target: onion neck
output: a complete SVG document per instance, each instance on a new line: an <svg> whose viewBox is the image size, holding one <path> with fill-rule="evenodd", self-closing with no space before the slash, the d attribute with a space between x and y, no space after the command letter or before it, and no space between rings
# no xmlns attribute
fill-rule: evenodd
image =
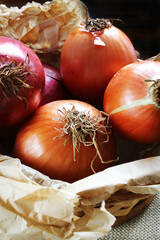
<svg viewBox="0 0 160 240"><path fill-rule="evenodd" d="M151 86L150 87L150 94L153 100L154 104L156 108L160 109L160 79L156 79L158 80L146 80L144 81L153 82Z"/></svg>
<svg viewBox="0 0 160 240"><path fill-rule="evenodd" d="M101 163L108 163L113 161L117 161L117 159L104 162L99 151L98 146L97 137L97 133L104 134L106 138L105 142L109 142L109 134L111 134L112 130L110 125L109 124L109 118L107 114L103 112L99 112L99 114L92 117L90 111L86 112L87 111L80 111L76 110L75 106L73 105L71 109L71 110L66 109L64 106L62 110L58 109L59 118L53 119L54 120L59 122L63 124L63 126L61 129L61 133L57 136L54 139L54 140L60 137L64 137L63 141L65 145L69 139L72 139L73 151L73 160L76 161L76 152L78 152L80 148L81 144L87 147L87 146L91 146L93 145L96 151L96 154L94 158L92 159L91 164L91 168L94 173L93 162L96 156L97 156L97 154L101 161Z"/></svg>
<svg viewBox="0 0 160 240"><path fill-rule="evenodd" d="M108 29L109 28L113 25L112 24L108 19L98 19L100 18L93 19L89 18L86 22L85 28L90 32L94 32L101 31L106 28Z"/></svg>
<svg viewBox="0 0 160 240"><path fill-rule="evenodd" d="M8 99L8 95L13 96L19 99L19 100L23 100L25 103L25 109L27 106L27 98L24 98L26 97L20 95L20 92L21 88L35 88L28 83L29 77L31 74L29 70L29 63L30 61L28 53L25 60L22 64L22 62L18 63L18 62L11 60L13 61L7 62L5 63L0 66L0 93L7 99ZM36 79L39 83L39 81L35 75L33 74Z"/></svg>
<svg viewBox="0 0 160 240"><path fill-rule="evenodd" d="M34 87L30 85L26 82L28 82L28 78L31 73L29 71L29 57L28 54L24 62L25 63L16 63L18 62L11 60L13 61L7 62L5 63L0 66L0 92L4 97L8 98L8 94L12 96L14 96L21 100L26 100L25 98L19 95L19 92L22 87L25 88L32 88Z"/></svg>

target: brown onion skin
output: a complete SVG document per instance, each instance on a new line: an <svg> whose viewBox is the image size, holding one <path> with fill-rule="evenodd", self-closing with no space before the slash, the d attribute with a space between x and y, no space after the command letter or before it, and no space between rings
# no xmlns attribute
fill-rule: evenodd
<svg viewBox="0 0 160 240"><path fill-rule="evenodd" d="M103 103L103 98L104 92L108 83L113 76L119 69L128 64L137 61L137 54L132 43L125 33L120 30L112 25L111 27L95 32L91 32L83 26L81 26L75 30L69 35L64 44L61 52L60 63L60 69L61 75L65 84L69 90L73 95L77 99L87 102L97 107L102 107Z"/></svg>
<svg viewBox="0 0 160 240"><path fill-rule="evenodd" d="M65 108L69 110L72 106L72 104L80 111L87 110L91 111L91 116L97 115L98 111L92 106L87 103L82 102L75 100L59 100L44 105L37 110L33 116L20 130L17 135L14 147L14 156L19 158L24 164L36 169L52 178L69 182L73 182L93 174L91 167L91 160L95 157L93 166L95 171L97 172L101 171L114 164L115 163L102 164L98 156L94 146L85 146L81 143L79 151L76 152L76 158L74 161L73 154L73 149L72 138L69 138L65 145L64 140L66 136L59 137L55 139L60 133L57 129L61 129L63 126L62 122L54 121L52 120L59 118L58 111L56 110ZM104 161L107 161L116 159L116 145L114 135L110 133L109 142L106 142L106 135L99 133L98 132L97 137L98 147Z"/></svg>
<svg viewBox="0 0 160 240"><path fill-rule="evenodd" d="M117 72L111 80L107 87L105 91L103 102L104 111L110 116L110 122L114 129L121 135L133 141L144 144L149 144L160 141L160 129L159 125L160 121L160 104L158 108L151 96L151 85L159 86L157 90L157 101L160 97L159 95L160 89L160 62L146 60L130 64L126 66Z"/></svg>

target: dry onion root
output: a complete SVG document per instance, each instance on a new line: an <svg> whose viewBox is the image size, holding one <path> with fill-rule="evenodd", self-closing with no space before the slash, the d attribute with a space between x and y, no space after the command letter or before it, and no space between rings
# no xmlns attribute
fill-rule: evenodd
<svg viewBox="0 0 160 240"><path fill-rule="evenodd" d="M149 89L151 97L152 97L153 101L154 104L156 108L160 109L160 79L155 80L149 79L144 80L147 82L151 82L152 83Z"/></svg>
<svg viewBox="0 0 160 240"><path fill-rule="evenodd" d="M94 158L92 159L91 164L91 168L94 174L95 173L96 173L93 166L94 160L98 154L101 163L106 164L118 160L118 158L114 160L109 160L105 161L103 160L100 152L99 151L97 141L97 134L98 132L105 135L106 137L105 143L109 141L109 136L112 132L112 128L109 124L109 115L101 111L100 110L100 115L98 115L91 117L91 115L90 111L86 112L87 111L80 111L76 110L75 106L73 104L72 110L67 110L64 106L62 110L58 109L58 113L61 117L52 119L58 121L64 126L60 129L56 129L60 132L60 135L54 137L54 139L65 136L63 143L64 143L65 145L69 138L72 138L73 150L73 157L75 162L76 160L76 153L80 148L81 143L85 146L90 146L94 145L94 146L96 150L96 154Z"/></svg>
<svg viewBox="0 0 160 240"><path fill-rule="evenodd" d="M31 74L29 71L29 57L27 54L27 56L24 63L18 63L15 61L11 61L0 66L0 90L5 97L8 98L7 93L14 96L18 97L21 100L25 99L19 95L18 94L21 88L23 87L28 88L32 88L32 86L27 83L27 76Z"/></svg>

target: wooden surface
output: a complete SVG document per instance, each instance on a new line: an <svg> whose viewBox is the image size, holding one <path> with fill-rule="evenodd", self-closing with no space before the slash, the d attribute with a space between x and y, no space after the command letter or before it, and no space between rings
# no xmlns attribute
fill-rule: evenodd
<svg viewBox="0 0 160 240"><path fill-rule="evenodd" d="M151 196L146 199L143 200L138 203L126 216L123 216L117 217L115 222L114 225L115 226L119 225L126 222L131 219L132 219L142 212L151 202L152 201L154 196L151 195Z"/></svg>

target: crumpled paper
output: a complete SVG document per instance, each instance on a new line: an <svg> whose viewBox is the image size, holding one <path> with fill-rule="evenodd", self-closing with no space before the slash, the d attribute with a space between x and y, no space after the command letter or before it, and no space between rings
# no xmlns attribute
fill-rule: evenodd
<svg viewBox="0 0 160 240"><path fill-rule="evenodd" d="M77 0L67 0L63 1L59 0L52 0L54 1L49 1L43 4L38 3L33 1L27 4L20 8L16 7L8 7L2 4L0 6L0 35L11 37L21 41L32 48L37 52L44 53L50 52L54 52L61 49L65 40L69 33L81 23L86 17L87 11L85 5L81 1Z"/></svg>
<svg viewBox="0 0 160 240"><path fill-rule="evenodd" d="M54 0L52 1L47 1L46 3L42 4L32 1L31 3L29 2L21 8L15 7L8 7L2 3L0 6L0 35L10 37L20 41L24 43L34 50L38 54L41 59L54 65L58 67L57 63L59 55L58 54L61 50L64 43L68 35L86 19L88 12L86 6L79 0Z"/></svg>
<svg viewBox="0 0 160 240"><path fill-rule="evenodd" d="M115 198L117 193L122 192L119 202L120 206L126 200L125 195L125 191L135 195L138 200L160 192L160 156L143 159L111 167L105 170L71 184L57 180L53 180L37 171L22 164L19 159L6 156L0 154L0 239L7 240L24 240L28 239L37 240L60 240L64 239L77 240L95 240L99 237L108 233L117 218L107 209L110 198Z"/></svg>

